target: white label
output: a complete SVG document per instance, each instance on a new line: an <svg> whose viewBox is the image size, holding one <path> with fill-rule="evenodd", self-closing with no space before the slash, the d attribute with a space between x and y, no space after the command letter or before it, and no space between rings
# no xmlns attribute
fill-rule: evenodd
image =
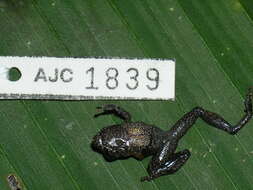
<svg viewBox="0 0 253 190"><path fill-rule="evenodd" d="M59 99L70 100L93 99L164 99L162 100L174 99L175 89L175 62L171 60L136 59L113 59L79 58L64 58L42 57L0 57L0 99ZM10 81L8 75L10 68L17 68L21 73L21 77L16 81Z"/></svg>

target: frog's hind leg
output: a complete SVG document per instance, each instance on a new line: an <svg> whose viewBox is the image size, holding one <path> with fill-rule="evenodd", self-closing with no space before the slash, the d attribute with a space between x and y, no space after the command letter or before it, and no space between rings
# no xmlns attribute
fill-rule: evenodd
<svg viewBox="0 0 253 190"><path fill-rule="evenodd" d="M155 157L156 158L153 158L149 165L148 170L149 176L142 177L141 180L142 181L150 181L161 176L166 175L172 174L179 170L186 162L189 159L190 155L191 155L189 150L185 149L185 150L175 153L171 154L170 156L163 160L160 160Z"/></svg>
<svg viewBox="0 0 253 190"><path fill-rule="evenodd" d="M108 105L104 105L100 107L97 107L98 110L102 110L102 112L94 115L94 117L97 117L103 115L112 114L122 119L127 122L130 122L131 121L131 117L130 113L129 113L122 108L116 105L112 104L106 104Z"/></svg>
<svg viewBox="0 0 253 190"><path fill-rule="evenodd" d="M178 140L186 134L186 133L196 121L199 117L203 120L208 124L213 127L220 129L228 133L233 135L237 133L245 124L249 122L249 121L252 117L252 89L249 89L249 91L246 97L244 102L245 108L245 114L237 124L233 126L225 120L219 115L215 113L206 110L200 107L196 107L191 111L185 114L169 131L169 136L171 136L176 140Z"/></svg>

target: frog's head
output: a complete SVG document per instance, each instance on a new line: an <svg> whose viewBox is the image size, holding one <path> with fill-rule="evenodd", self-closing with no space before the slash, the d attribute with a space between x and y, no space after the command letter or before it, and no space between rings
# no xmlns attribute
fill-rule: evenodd
<svg viewBox="0 0 253 190"><path fill-rule="evenodd" d="M100 133L99 133L97 134L93 137L93 139L91 145L92 149L96 151L97 152L98 152L102 153L103 149L104 149L102 137Z"/></svg>
<svg viewBox="0 0 253 190"><path fill-rule="evenodd" d="M128 157L129 143L127 139L126 138L126 134L125 130L121 127L114 125L116 126L112 126L104 128L97 134L94 136L92 141L91 146L95 151L100 153L104 156L106 160L111 161L121 158Z"/></svg>

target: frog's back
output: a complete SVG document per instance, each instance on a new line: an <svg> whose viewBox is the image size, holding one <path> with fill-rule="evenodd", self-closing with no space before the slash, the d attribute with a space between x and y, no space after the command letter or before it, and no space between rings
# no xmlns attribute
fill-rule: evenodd
<svg viewBox="0 0 253 190"><path fill-rule="evenodd" d="M147 156L153 155L159 150L163 143L163 138L165 133L160 129L154 126L147 124L143 122L126 122L119 125L114 125L103 128L97 135L93 137L92 146L95 150L103 154L106 159L111 161L117 159L130 157L132 156L138 159L142 159Z"/></svg>
<svg viewBox="0 0 253 190"><path fill-rule="evenodd" d="M122 126L127 132L129 140L129 151L131 155L139 159L142 159L147 156L152 155L156 152L159 148L162 142L160 142L161 138L160 138L164 133L162 130L152 125L147 124L143 122L128 122L130 123L126 123L122 124Z"/></svg>

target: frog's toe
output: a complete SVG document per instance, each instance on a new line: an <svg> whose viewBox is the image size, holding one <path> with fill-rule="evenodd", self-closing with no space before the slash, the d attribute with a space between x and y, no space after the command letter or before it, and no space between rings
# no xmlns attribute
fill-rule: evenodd
<svg viewBox="0 0 253 190"><path fill-rule="evenodd" d="M142 176L140 181L142 182L147 181L151 181L153 178L150 176L144 176L143 178Z"/></svg>
<svg viewBox="0 0 253 190"><path fill-rule="evenodd" d="M97 106L96 108L97 110L101 110L102 108L102 106Z"/></svg>

